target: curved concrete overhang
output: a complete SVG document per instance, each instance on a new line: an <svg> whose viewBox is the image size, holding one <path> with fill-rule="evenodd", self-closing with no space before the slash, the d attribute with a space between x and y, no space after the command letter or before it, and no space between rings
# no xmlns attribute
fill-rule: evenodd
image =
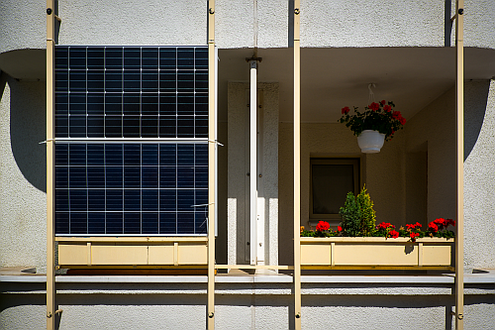
<svg viewBox="0 0 495 330"><path fill-rule="evenodd" d="M45 80L45 65L46 53L45 49L23 49L21 50L16 50L3 53L0 53L0 70L12 77L21 80Z"/></svg>

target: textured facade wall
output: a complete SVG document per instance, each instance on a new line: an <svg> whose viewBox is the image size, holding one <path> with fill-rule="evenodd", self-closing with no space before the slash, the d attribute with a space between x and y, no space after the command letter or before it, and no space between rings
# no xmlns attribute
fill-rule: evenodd
<svg viewBox="0 0 495 330"><path fill-rule="evenodd" d="M495 268L495 242L493 238L495 234L494 218L495 214L495 181L495 155L494 151L495 139L495 80L473 82L466 85L465 124L465 141L466 139L464 178L465 246L465 265L470 268Z"/></svg>
<svg viewBox="0 0 495 330"><path fill-rule="evenodd" d="M37 82L19 82L3 74L0 78L0 195L0 267L12 267L23 266L36 267L39 271L44 272L45 267L46 235L46 200L45 167L45 145L38 143L45 140L44 97L44 84Z"/></svg>

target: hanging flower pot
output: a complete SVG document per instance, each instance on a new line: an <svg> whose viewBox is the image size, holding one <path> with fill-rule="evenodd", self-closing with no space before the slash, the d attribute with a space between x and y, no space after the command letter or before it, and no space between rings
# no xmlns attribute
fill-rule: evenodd
<svg viewBox="0 0 495 330"><path fill-rule="evenodd" d="M383 146L386 135L374 130L363 130L357 138L358 144L363 154L364 153L379 153L382 146Z"/></svg>
<svg viewBox="0 0 495 330"><path fill-rule="evenodd" d="M358 143L363 153L378 153L383 145L384 141L391 140L396 131L403 128L406 122L405 118L401 115L400 111L394 111L393 109L395 106L393 102L383 100L378 103L373 102L365 108L365 112L360 112L357 107L354 107L354 114L350 114L351 109L347 107L342 108L342 117L337 121L345 124L358 138Z"/></svg>

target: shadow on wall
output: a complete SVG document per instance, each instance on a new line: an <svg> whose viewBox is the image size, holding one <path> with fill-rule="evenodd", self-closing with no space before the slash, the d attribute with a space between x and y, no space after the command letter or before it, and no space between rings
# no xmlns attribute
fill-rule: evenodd
<svg viewBox="0 0 495 330"><path fill-rule="evenodd" d="M484 118L486 109L490 85L490 80L474 81L465 84L465 88L464 131L464 160L466 160L474 147L476 143L480 133Z"/></svg>
<svg viewBox="0 0 495 330"><path fill-rule="evenodd" d="M44 82L34 82L18 81L13 78L3 75L0 79L0 90L4 90L7 84L10 88L10 138L12 153L19 169L28 182L41 191L46 192L46 164L45 160L46 156L46 149L45 144L38 143L45 140L45 86Z"/></svg>

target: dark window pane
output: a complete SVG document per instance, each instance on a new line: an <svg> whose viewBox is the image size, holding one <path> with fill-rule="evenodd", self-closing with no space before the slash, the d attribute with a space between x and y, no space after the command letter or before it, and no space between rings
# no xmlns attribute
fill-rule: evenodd
<svg viewBox="0 0 495 330"><path fill-rule="evenodd" d="M354 191L353 165L320 165L312 164L312 183L313 205L313 214L338 214L340 207L344 205L346 194L350 191Z"/></svg>

